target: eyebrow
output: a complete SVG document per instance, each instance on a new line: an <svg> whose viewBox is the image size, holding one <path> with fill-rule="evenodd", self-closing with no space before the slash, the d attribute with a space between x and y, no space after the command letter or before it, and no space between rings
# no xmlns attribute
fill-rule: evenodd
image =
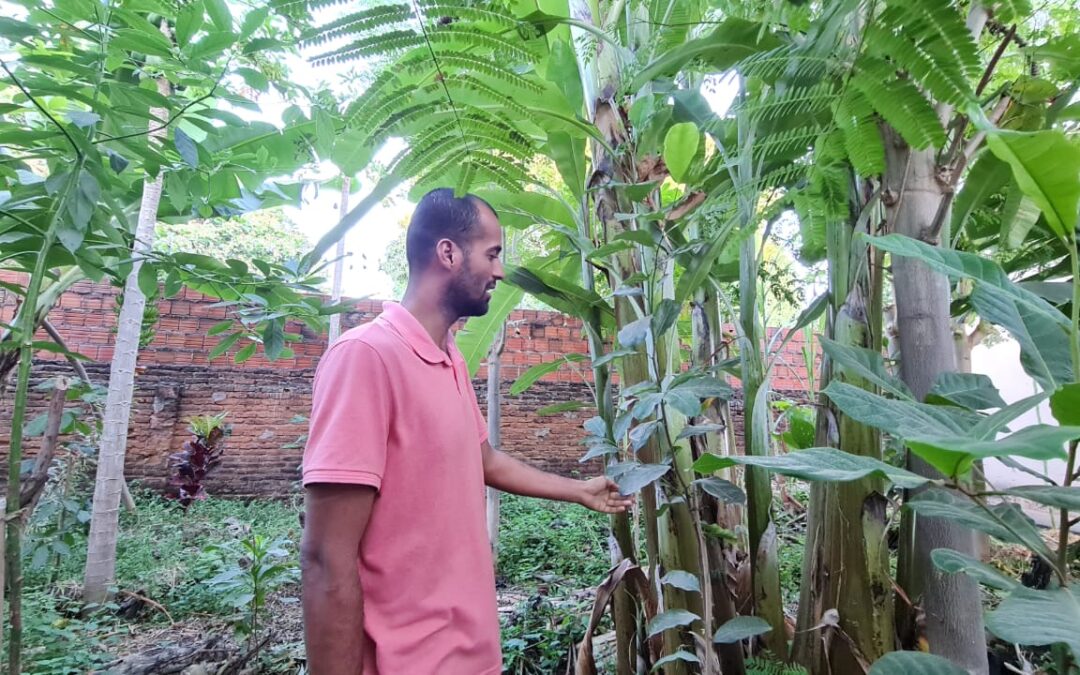
<svg viewBox="0 0 1080 675"><path fill-rule="evenodd" d="M497 245L488 249L488 252L491 253L499 254L502 252L503 248L501 245Z"/></svg>

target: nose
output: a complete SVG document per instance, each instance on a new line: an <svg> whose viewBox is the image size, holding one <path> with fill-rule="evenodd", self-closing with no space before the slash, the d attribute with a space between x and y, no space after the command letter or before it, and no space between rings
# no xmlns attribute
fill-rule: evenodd
<svg viewBox="0 0 1080 675"><path fill-rule="evenodd" d="M505 275L504 267L502 261L496 258L492 273L496 281L500 281L504 279Z"/></svg>

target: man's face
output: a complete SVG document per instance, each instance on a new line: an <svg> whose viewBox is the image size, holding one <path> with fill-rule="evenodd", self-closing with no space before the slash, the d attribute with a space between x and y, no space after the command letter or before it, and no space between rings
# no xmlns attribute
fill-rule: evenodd
<svg viewBox="0 0 1080 675"><path fill-rule="evenodd" d="M497 282L505 277L501 257L502 250L502 230L494 213L482 204L477 204L478 217L474 236L463 250L463 263L448 289L448 301L458 316L463 317L485 315L488 310L492 292Z"/></svg>

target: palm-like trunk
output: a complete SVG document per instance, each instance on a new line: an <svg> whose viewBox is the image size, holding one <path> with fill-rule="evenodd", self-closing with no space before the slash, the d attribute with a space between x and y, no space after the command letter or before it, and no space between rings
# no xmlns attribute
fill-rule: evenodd
<svg viewBox="0 0 1080 675"><path fill-rule="evenodd" d="M897 580L915 606L910 608L902 598L897 599L897 623L902 642L909 646L924 636L931 652L945 657L974 674L987 672L988 666L979 585L968 575L938 573L929 556L936 548L950 548L970 556L979 554L975 533L949 520L925 517L915 519L904 513ZM901 377L918 399L923 399L941 373L955 371L956 365L950 320L950 289L947 278L913 257L895 257L892 261L896 305ZM898 198L886 202L890 222L898 233L925 241L933 239L932 225L945 196L945 187L938 181L934 150L913 151L896 135L887 129L885 190ZM908 468L924 476L940 477L929 465L909 452ZM915 619L919 610L926 616L922 636Z"/></svg>
<svg viewBox="0 0 1080 675"><path fill-rule="evenodd" d="M861 662L873 662L892 649L894 630L891 608L892 586L886 537L885 486L880 479L870 478L852 482L814 484L811 493L798 620L794 651L796 661L809 666L812 672L861 672ZM878 290L881 283L881 268L875 265L870 276L866 267L850 270L852 223L829 223L827 247L831 304L827 329L830 338L845 346L880 349L881 316ZM831 444L853 454L881 459L879 432L842 414L824 397L819 403L817 445ZM822 369L822 385L833 379L873 391L872 384L837 365L825 362ZM836 608L840 620L836 627L820 627L825 611ZM862 256L870 255L863 245Z"/></svg>
<svg viewBox="0 0 1080 675"><path fill-rule="evenodd" d="M125 284L123 305L120 314L110 373L96 477L84 575L83 600L88 603L99 604L105 601L115 578L116 548L118 533L119 507L124 484L124 467L129 419L134 388L135 367L138 355L140 334L146 299L139 287L138 278L143 256L151 252L163 182L163 173L159 172L153 180L144 180L143 193L133 247L134 262ZM158 88L162 96L169 93L168 83L159 79ZM158 119L167 119L167 111L158 109L153 112ZM166 133L163 129L155 134L160 136Z"/></svg>

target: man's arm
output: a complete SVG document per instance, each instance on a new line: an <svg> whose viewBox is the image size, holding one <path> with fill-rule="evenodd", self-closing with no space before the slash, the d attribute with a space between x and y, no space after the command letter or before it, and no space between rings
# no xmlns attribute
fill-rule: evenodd
<svg viewBox="0 0 1080 675"><path fill-rule="evenodd" d="M369 519L376 491L371 486L315 483L306 487L304 532L301 549L303 619L307 658L307 671L312 675L358 675L361 671L363 652L363 601L357 563L359 545Z"/></svg>
<svg viewBox="0 0 1080 675"><path fill-rule="evenodd" d="M502 491L520 495L577 503L602 513L618 513L626 510L634 502L633 497L622 496L614 482L604 477L599 477L584 481L568 478L545 472L530 466L494 448L486 440L482 445L484 474L486 484Z"/></svg>

